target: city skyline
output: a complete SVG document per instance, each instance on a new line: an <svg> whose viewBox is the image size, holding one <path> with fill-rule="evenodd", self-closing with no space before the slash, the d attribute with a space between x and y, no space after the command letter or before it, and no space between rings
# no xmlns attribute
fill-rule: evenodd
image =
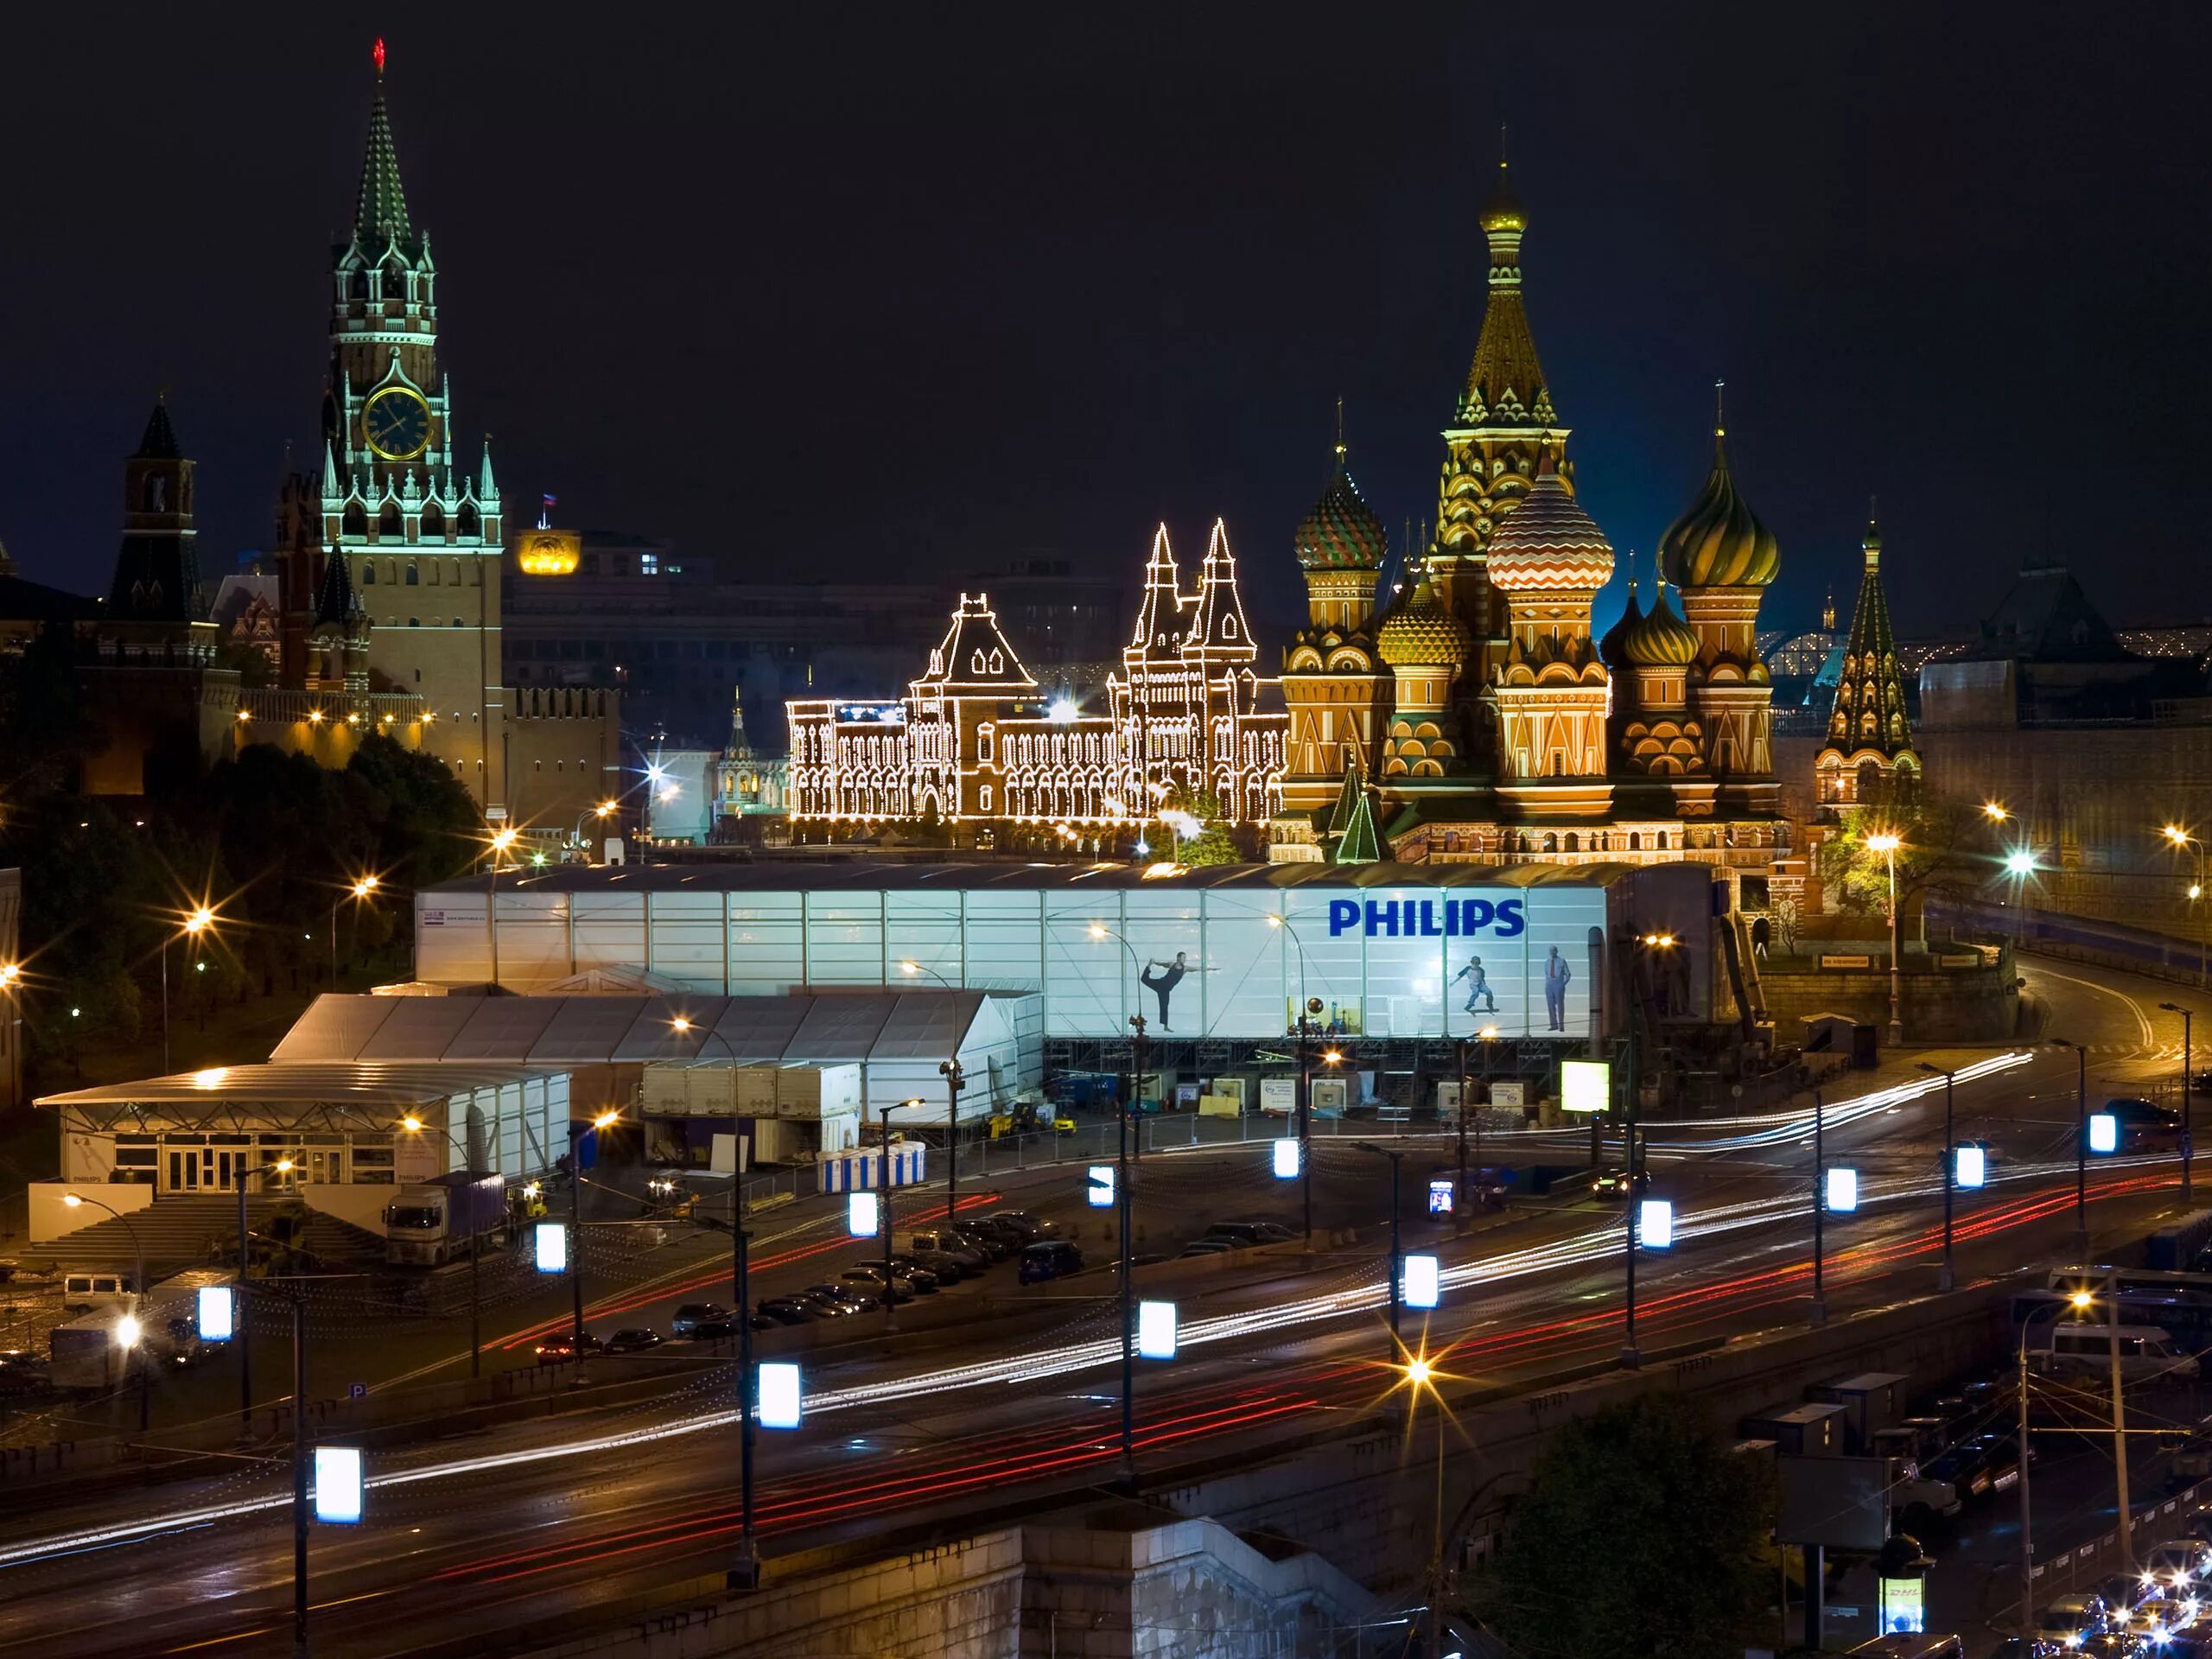
<svg viewBox="0 0 2212 1659"><path fill-rule="evenodd" d="M1334 399L1346 399L1354 468L1393 537L1433 512L1436 442L1480 321L1483 257L1476 219L1502 116L1529 213L1529 306L1575 442L1584 499L1624 556L1600 626L1702 472L1712 380L1729 380L1732 452L1784 548L1776 623L1808 626L1827 587L1850 583L1866 493L1879 492L1900 623L1922 633L1974 620L2023 563L2071 562L2123 620L2150 612L2163 566L2190 550L2186 454L2206 418L2185 396L2171 292L2203 230L2158 208L2159 180L2129 157L2190 130L2187 101L2156 92L2165 69L2113 34L2063 47L2117 59L2114 74L2039 79L2061 47L2027 20L1983 40L1962 15L1920 23L1980 49L1889 56L1878 18L1818 36L1752 28L1461 30L1436 13L1396 19L1341 41L1294 16L1265 40L1213 22L1072 42L969 22L908 41L887 25L823 80L831 43L792 23L729 43L739 60L784 62L717 119L694 95L732 60L711 51L670 62L650 39L551 28L515 39L480 19L436 36L391 28L392 121L410 193L437 249L469 425L493 433L510 492L556 493L569 521L665 536L743 577L834 558L859 579L906 566L949 577L1036 550L1123 566L1155 524L1228 521L1252 568L1255 620L1280 639L1297 614L1290 531L1325 474ZM153 21L81 105L19 105L67 160L25 182L28 220L48 226L160 138L179 160L157 304L134 274L139 214L67 238L35 235L14 270L17 310L47 325L18 342L4 435L17 470L0 531L28 576L93 588L113 533L106 482L154 391L166 385L185 448L200 460L207 568L267 542L284 442L302 457L318 381L312 274L355 182L372 22L323 22L237 50ZM2057 388L2092 384L2125 400L2136 486L2083 524L2063 522L2063 466L2034 436ZM1957 194L1928 159L1974 145L2006 158L2001 182ZM611 306L587 329L564 289L582 281ZM1058 101L1003 68L1052 62ZM1856 76L1794 69L1816 48ZM183 102L149 97L155 75L195 87ZM513 75L512 96L480 96L495 65ZM864 438L887 413L899 441Z"/></svg>

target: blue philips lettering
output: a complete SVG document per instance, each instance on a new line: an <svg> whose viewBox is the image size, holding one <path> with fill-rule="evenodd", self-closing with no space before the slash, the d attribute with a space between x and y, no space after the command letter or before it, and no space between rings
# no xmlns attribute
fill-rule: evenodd
<svg viewBox="0 0 2212 1659"><path fill-rule="evenodd" d="M1328 908L1329 930L1332 938L1339 937L1345 930L1357 925L1361 918L1361 906L1357 901L1347 899L1332 899Z"/></svg>
<svg viewBox="0 0 2212 1659"><path fill-rule="evenodd" d="M1444 921L1444 932L1446 937L1458 937L1461 931L1460 926L1461 906L1457 901L1446 900L1443 902Z"/></svg>
<svg viewBox="0 0 2212 1659"><path fill-rule="evenodd" d="M1523 914L1523 901L1518 898L1500 901L1497 907L1497 931L1500 938L1509 938L1519 935L1525 930L1525 919Z"/></svg>
<svg viewBox="0 0 2212 1659"><path fill-rule="evenodd" d="M1368 937L1376 937L1378 929L1394 938L1398 936L1398 901L1387 901L1380 904L1370 900L1365 906L1365 932Z"/></svg>
<svg viewBox="0 0 2212 1659"><path fill-rule="evenodd" d="M1434 902L1430 900L1421 900L1418 906L1419 923L1418 935L1424 938L1443 937L1434 916ZM1413 933L1414 904L1408 901L1408 933Z"/></svg>
<svg viewBox="0 0 2212 1659"><path fill-rule="evenodd" d="M1459 907L1462 912L1461 932L1471 936L1477 934L1491 925L1494 915L1493 906L1488 901L1478 899L1463 900Z"/></svg>

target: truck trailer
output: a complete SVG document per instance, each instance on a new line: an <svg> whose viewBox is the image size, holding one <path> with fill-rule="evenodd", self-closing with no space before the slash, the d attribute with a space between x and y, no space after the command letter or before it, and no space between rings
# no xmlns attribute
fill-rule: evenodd
<svg viewBox="0 0 2212 1659"><path fill-rule="evenodd" d="M421 1184L404 1185L384 1212L388 1262L403 1265L437 1266L457 1258L470 1247L472 1240L496 1243L504 1238L509 1224L505 1177L497 1173L454 1172Z"/></svg>

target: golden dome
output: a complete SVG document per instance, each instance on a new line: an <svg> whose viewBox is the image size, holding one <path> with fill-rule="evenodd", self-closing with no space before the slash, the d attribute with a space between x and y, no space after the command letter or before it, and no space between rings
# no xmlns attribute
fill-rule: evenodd
<svg viewBox="0 0 2212 1659"><path fill-rule="evenodd" d="M521 534L516 541L516 556L518 567L524 574L537 576L564 576L574 573L580 564L581 538L576 532L534 528Z"/></svg>
<svg viewBox="0 0 2212 1659"><path fill-rule="evenodd" d="M1621 658L1630 666L1651 668L1687 668L1697 659L1700 648L1700 638L1671 607L1662 584L1651 608L1628 627L1618 643Z"/></svg>
<svg viewBox="0 0 2212 1659"><path fill-rule="evenodd" d="M1779 571L1778 542L1739 496L1730 473L1723 432L1716 431L1713 468L1698 498L1664 534L1660 549L1661 569L1677 588L1763 587L1772 583Z"/></svg>
<svg viewBox="0 0 2212 1659"><path fill-rule="evenodd" d="M1426 568L1407 601L1394 610L1382 625L1377 636L1377 655L1390 667L1431 666L1457 668L1465 661L1471 647L1471 635L1463 622L1440 601L1428 573Z"/></svg>
<svg viewBox="0 0 2212 1659"><path fill-rule="evenodd" d="M1482 211L1478 223L1486 233L1502 230L1525 231L1528 220L1525 210L1511 189L1507 161L1500 159L1495 188Z"/></svg>

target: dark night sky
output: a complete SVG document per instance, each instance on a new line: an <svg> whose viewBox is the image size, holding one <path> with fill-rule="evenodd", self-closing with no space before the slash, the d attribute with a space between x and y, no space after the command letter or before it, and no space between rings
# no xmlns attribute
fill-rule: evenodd
<svg viewBox="0 0 2212 1659"><path fill-rule="evenodd" d="M439 259L444 353L464 433L488 430L510 504L556 492L563 522L665 535L751 574L956 572L1048 549L1133 575L1158 518L1194 559L1212 515L1226 514L1255 607L1277 624L1298 609L1289 531L1322 480L1332 399L1348 401L1356 476L1389 524L1431 515L1444 425L1478 329L1484 262L1475 219L1503 115L1531 228L1524 255L1534 324L1590 507L1620 552L1648 553L1705 473L1712 380L1725 374L1738 482L1782 539L1784 571L1768 622L1807 625L1831 582L1848 607L1866 493L1878 491L1899 624L1918 632L1979 616L2021 563L2063 558L2118 620L2206 613L2207 301L2207 7L1918 4L1908 7L1642 6L1545 23L1522 8L1376 6L607 8L49 9L11 24L5 252L0 255L0 535L32 577L104 589L117 537L118 468L162 384L200 475L203 566L265 543L283 442L311 442L325 366L329 234L349 219L371 92L370 38L390 38L392 118L410 203Z"/></svg>

